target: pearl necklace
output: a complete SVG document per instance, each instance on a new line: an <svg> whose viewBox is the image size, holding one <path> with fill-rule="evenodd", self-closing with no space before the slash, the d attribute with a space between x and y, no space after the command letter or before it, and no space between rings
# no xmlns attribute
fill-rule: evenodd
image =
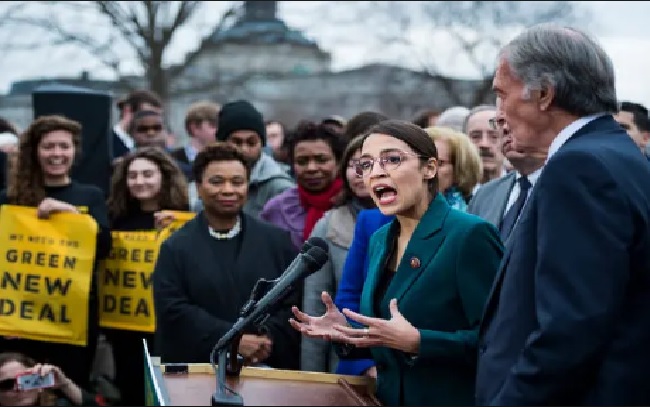
<svg viewBox="0 0 650 407"><path fill-rule="evenodd" d="M233 228L229 231L225 233L214 231L209 225L209 234L214 238L218 240L228 240L233 238L239 234L241 230L241 226L240 217L238 216L235 224Z"/></svg>

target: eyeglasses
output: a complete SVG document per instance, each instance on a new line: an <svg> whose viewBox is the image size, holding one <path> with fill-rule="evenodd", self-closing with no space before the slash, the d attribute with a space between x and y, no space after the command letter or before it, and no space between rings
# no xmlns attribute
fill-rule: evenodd
<svg viewBox="0 0 650 407"><path fill-rule="evenodd" d="M134 129L139 133L146 133L150 131L151 130L157 132L161 132L163 129L162 125L155 125L149 126L143 125L139 125Z"/></svg>
<svg viewBox="0 0 650 407"><path fill-rule="evenodd" d="M489 122L490 127L494 130L498 130L503 129L507 121L503 118L491 118L490 117Z"/></svg>
<svg viewBox="0 0 650 407"><path fill-rule="evenodd" d="M425 159L427 158L416 154L399 151L392 151L381 154L382 155L378 159L367 157L362 157L357 161L356 170L356 174L361 177L368 176L372 171L374 167L375 161L378 161L381 168L385 171L390 171L394 170L400 166L402 162L404 162L408 156L416 157L418 158Z"/></svg>
<svg viewBox="0 0 650 407"><path fill-rule="evenodd" d="M0 381L0 392L5 392L13 390L15 388L16 380L17 379L5 379Z"/></svg>

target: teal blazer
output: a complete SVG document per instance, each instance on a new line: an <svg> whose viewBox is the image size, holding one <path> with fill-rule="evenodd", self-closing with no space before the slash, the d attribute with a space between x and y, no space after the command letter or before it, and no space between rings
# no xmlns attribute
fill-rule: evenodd
<svg viewBox="0 0 650 407"><path fill-rule="evenodd" d="M397 219L385 225L372 236L369 247L369 268L360 303L361 314L390 320L389 301L396 297L400 312L420 332L421 340L418 356L387 348L372 348L371 353L377 367L377 397L385 405L429 406L438 405L474 405L474 390L476 370L478 333L482 312L503 255L503 246L496 227L476 216L452 209L439 193L432 202L417 226L380 305L381 313L375 314L375 291L382 275L385 271L386 257L399 229Z"/></svg>

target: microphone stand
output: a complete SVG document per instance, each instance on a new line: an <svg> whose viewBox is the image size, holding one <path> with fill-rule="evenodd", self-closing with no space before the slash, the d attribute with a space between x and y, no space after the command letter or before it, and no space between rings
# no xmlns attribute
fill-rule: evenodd
<svg viewBox="0 0 650 407"><path fill-rule="evenodd" d="M250 317L258 302L277 280L271 280L259 279L252 290L250 298L242 308L240 316L232 328L239 326L239 329L235 330L231 329L230 335L226 334L217 344L213 350L210 359L214 370L214 352L218 351L218 360L216 369L217 383L217 389L211 399L211 406L243 406L243 397L228 387L226 383L227 376L232 377L236 377L240 375L243 364L243 359L238 353L239 344L243 335L243 331L251 322L244 324ZM268 317L269 313L268 311L258 318L252 321L254 325L259 325Z"/></svg>
<svg viewBox="0 0 650 407"><path fill-rule="evenodd" d="M213 395L211 401L211 406L243 406L243 397L229 388L226 384L227 347L218 351L217 382L217 390Z"/></svg>

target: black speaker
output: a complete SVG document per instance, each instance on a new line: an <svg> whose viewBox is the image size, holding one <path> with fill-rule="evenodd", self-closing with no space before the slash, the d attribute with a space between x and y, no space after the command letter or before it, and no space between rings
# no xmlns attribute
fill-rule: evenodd
<svg viewBox="0 0 650 407"><path fill-rule="evenodd" d="M82 144L81 153L73 166L71 173L71 178L78 182L95 185L103 190L107 197L109 193L112 168L112 131L111 108L112 98L110 93L72 86L55 84L42 86L34 90L32 94L33 109L35 118L47 115L61 115L80 123L82 127Z"/></svg>

